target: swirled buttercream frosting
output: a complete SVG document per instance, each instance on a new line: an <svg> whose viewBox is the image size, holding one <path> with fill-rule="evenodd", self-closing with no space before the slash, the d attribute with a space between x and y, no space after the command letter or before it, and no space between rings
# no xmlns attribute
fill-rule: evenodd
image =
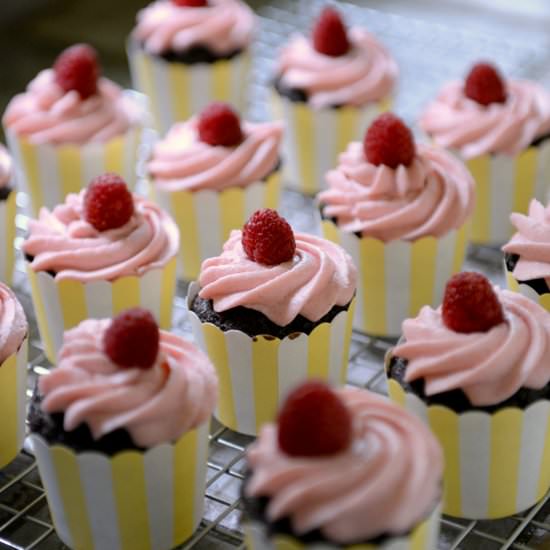
<svg viewBox="0 0 550 550"><path fill-rule="evenodd" d="M160 208L149 201L134 195L134 213L126 224L116 229L99 231L86 221L83 209L83 200L86 189L77 194L69 194L63 204L57 206L51 211L46 208L41 209L38 219L29 221L29 234L23 245L23 251L31 260L31 267L35 272L44 271L52 272L57 280L74 279L83 282L102 280L110 281L125 276L139 276L152 269L163 267L177 252L179 244L179 233L172 219Z"/></svg>
<svg viewBox="0 0 550 550"><path fill-rule="evenodd" d="M217 380L215 372L207 357L193 345L176 335L164 331L160 331L160 349L155 363L149 368L122 368L113 363L103 350L103 336L111 321L107 319L97 320L87 320L65 333L57 367L40 379L39 388L44 397L41 406L45 413L64 413L64 429L70 432L83 423L87 424L93 437L97 439L118 429L126 429L135 444L141 447L148 447L174 441L187 432L199 426L208 420L215 406L217 395Z"/></svg>
<svg viewBox="0 0 550 550"><path fill-rule="evenodd" d="M550 381L550 314L534 302L518 293L502 290L495 286L495 291L504 311L505 321L484 332L460 333L447 328L442 320L441 307L435 310L428 306L424 306L416 318L406 320L403 324L404 343L397 346L392 352L393 356L405 358L408 362L405 373L405 382L412 382L419 379L424 380L424 392L428 396L459 389L463 391L474 406L485 406L498 404L515 394L520 388L541 389Z"/></svg>
<svg viewBox="0 0 550 550"><path fill-rule="evenodd" d="M283 131L282 123L272 122L255 124L246 122L242 125L244 140L235 147L213 146L200 140L197 129L198 119L195 117L186 122L174 125L165 138L156 145L147 168L156 188L166 192L186 190L193 191L208 189L219 191L232 187L245 187L250 184L265 179L279 164L279 152Z"/></svg>
<svg viewBox="0 0 550 550"><path fill-rule="evenodd" d="M3 117L4 126L10 131L34 144L75 144L80 145L93 142L104 143L117 136L124 134L133 126L140 124L142 115L141 109L134 100L127 96L117 84L105 78L100 78L97 83L98 92L83 100L76 90L64 91L56 81L54 71L49 68L39 73L35 79L31 81L24 93L15 96L8 105Z"/></svg>
<svg viewBox="0 0 550 550"><path fill-rule="evenodd" d="M442 453L435 439L421 421L384 398L356 388L341 388L336 391L349 409L353 420L353 442L347 450L329 457L295 457L287 455L278 447L276 426L270 424L263 428L257 441L247 451L247 460L252 474L244 490L247 497L267 497L266 519L270 522L289 517L294 533L299 536L318 529L328 541L340 544L360 543L384 534L403 534L429 515L441 497Z"/></svg>
<svg viewBox="0 0 550 550"><path fill-rule="evenodd" d="M8 286L0 282L0 369L2 363L9 357L17 352L27 334L28 327L25 315L22 306L13 292Z"/></svg>
<svg viewBox="0 0 550 550"><path fill-rule="evenodd" d="M357 274L351 258L341 247L317 236L295 232L296 251L292 260L273 266L264 265L249 259L243 249L241 242L241 231L233 230L220 256L205 260L202 265L199 280L200 288L199 297L213 301L213 307L216 312L221 312L240 306L259 311L279 326L286 326L299 314L311 321L318 321L336 305L345 306L352 300L355 292Z"/></svg>
<svg viewBox="0 0 550 550"><path fill-rule="evenodd" d="M538 138L550 132L550 94L541 86L534 82L519 80L507 81L507 100L503 103L495 103L485 106L465 96L463 82L451 82L444 87L435 100L426 108L419 121L422 129L441 146L458 150L464 158L471 158L486 154L500 153L514 156L525 149Z"/></svg>
<svg viewBox="0 0 550 550"><path fill-rule="evenodd" d="M377 166L369 163L365 158L362 144L354 141L340 157L338 167L326 174L328 189L319 194L319 200L323 207L323 217L336 219L339 227L344 231L378 239L387 242L398 239L412 241L425 236L441 237L450 231L461 227L471 214L474 204L474 184L471 176L463 164L451 154L437 147L418 144L416 156L409 166L400 165L395 169L382 165Z"/></svg>
<svg viewBox="0 0 550 550"><path fill-rule="evenodd" d="M246 4L239 0L209 0L208 5L204 7L180 7L169 1L155 1L137 14L137 24L133 32L134 39L141 43L147 52L157 55L168 52L182 52L197 46L205 47L217 54L222 55L246 48L251 42L255 24L254 14Z"/></svg>
<svg viewBox="0 0 550 550"><path fill-rule="evenodd" d="M4 146L0 144L0 188L2 188L10 186L12 178L12 161L10 156L7 150Z"/></svg>
<svg viewBox="0 0 550 550"><path fill-rule="evenodd" d="M349 33L351 48L347 54L336 57L328 56L316 51L311 41L303 36L295 36L282 51L279 57L276 74L281 86L285 88L303 90L307 96L309 104L314 108L321 108L344 105L360 107L368 103L387 98L394 89L398 74L397 64L383 46L370 34L362 29L352 28Z"/></svg>

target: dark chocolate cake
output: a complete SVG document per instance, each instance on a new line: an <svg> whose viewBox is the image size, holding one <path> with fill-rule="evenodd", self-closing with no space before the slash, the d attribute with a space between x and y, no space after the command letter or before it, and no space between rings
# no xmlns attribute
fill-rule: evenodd
<svg viewBox="0 0 550 550"><path fill-rule="evenodd" d="M2 186L4 187L0 187L0 201L6 201L9 197L12 191L12 188L8 186Z"/></svg>
<svg viewBox="0 0 550 550"><path fill-rule="evenodd" d="M202 45L195 45L183 51L176 51L170 50L157 55L161 58L170 63L176 62L188 65L201 64L212 64L218 61L230 60L241 54L244 50L241 48L236 49L224 54L221 54L214 52L206 46ZM141 44L137 46L143 49L143 45Z"/></svg>
<svg viewBox="0 0 550 550"><path fill-rule="evenodd" d="M535 279L524 281L518 281L519 283L524 284L530 287L539 295L550 293L550 290L544 278ZM506 268L508 272L512 273L519 259L519 255L509 253L505 253L505 262Z"/></svg>

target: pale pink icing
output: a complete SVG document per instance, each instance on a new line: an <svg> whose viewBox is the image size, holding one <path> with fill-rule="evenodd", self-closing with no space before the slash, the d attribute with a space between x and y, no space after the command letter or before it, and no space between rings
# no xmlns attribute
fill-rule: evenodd
<svg viewBox="0 0 550 550"><path fill-rule="evenodd" d="M83 282L102 280L110 281L124 276L141 275L150 270L162 267L177 254L179 243L179 233L175 224L168 214L149 201L134 195L135 212L131 219L122 227L101 232L97 230L84 219L83 206L83 199L86 189L77 194L70 194L65 198L65 203L57 206L51 212L46 208L41 208L38 220L29 220L29 234L23 245L23 251L32 257L31 268L35 271L54 271L56 280L74 279Z"/></svg>
<svg viewBox="0 0 550 550"><path fill-rule="evenodd" d="M368 103L387 98L394 89L398 74L397 64L383 46L370 34L360 28L352 28L349 32L351 48L347 54L337 57L328 56L316 51L310 40L302 36L295 36L282 51L278 63L277 72L284 87L304 90L307 94L309 104L314 108L347 105L360 107Z"/></svg>
<svg viewBox="0 0 550 550"><path fill-rule="evenodd" d="M53 69L47 69L40 72L36 78L30 82L25 92L14 97L8 105L3 118L4 127L19 136L25 136L32 144L83 144L93 142L103 143L128 131L132 126L140 124L141 109L134 100L127 96L117 84L105 78L98 79L98 93L83 100L77 91L73 90L66 92L56 83Z"/></svg>
<svg viewBox="0 0 550 550"><path fill-rule="evenodd" d="M484 106L465 96L462 82L453 82L445 85L434 102L429 105L420 118L420 127L441 146L456 149L467 159L490 153L499 153L514 155L527 148L534 140L550 131L550 94L541 86L534 82L517 80L511 80L506 83L507 91L507 99L505 103L495 103Z"/></svg>
<svg viewBox="0 0 550 550"><path fill-rule="evenodd" d="M266 496L270 500L265 513L270 521L289 517L297 536L318 528L330 542L343 544L363 542L382 534L401 534L411 529L434 509L440 497L443 460L441 451L433 436L418 418L393 404L387 399L364 390L353 388L342 388L337 391L351 412L354 424L353 442L348 450L330 457L291 457L280 450L277 443L277 426L269 424L263 428L257 441L248 449L247 458L252 474L245 493L252 497Z"/></svg>
<svg viewBox="0 0 550 550"><path fill-rule="evenodd" d="M505 312L505 321L486 332L459 333L449 329L442 323L441 308L435 310L426 305L420 312L417 318L405 320L403 324L404 342L393 349L393 355L408 359L405 376L407 382L421 379L425 380L424 392L429 396L457 389L462 389L474 406L494 405L500 403L516 393L520 388L541 389L550 381L550 314L533 301L517 293L494 288Z"/></svg>
<svg viewBox="0 0 550 550"><path fill-rule="evenodd" d="M8 286L0 282L0 366L10 356L17 352L27 334L28 327L25 315L22 306L13 292Z"/></svg>
<svg viewBox="0 0 550 550"><path fill-rule="evenodd" d="M134 39L143 44L145 51L154 54L160 54L169 51L181 52L195 46L203 46L220 55L232 53L233 51L246 48L251 42L255 24L255 18L251 9L241 0L209 0L207 7L179 7L169 1L160 0L151 4L138 13L136 27L133 32Z"/></svg>
<svg viewBox="0 0 550 550"><path fill-rule="evenodd" d="M343 231L360 233L365 237L373 237L386 242L398 239L412 241L425 236L441 237L450 231L463 225L472 212L474 204L474 181L461 161L441 148L417 144L417 153L410 166L399 165L396 170L384 165L375 166L366 161L361 143L354 141L340 157L338 168L327 173L326 180L329 188L318 195L325 217L336 218L339 226Z"/></svg>
<svg viewBox="0 0 550 550"><path fill-rule="evenodd" d="M0 187L10 186L12 179L12 161L10 156L7 150L4 146L0 144Z"/></svg>
<svg viewBox="0 0 550 550"><path fill-rule="evenodd" d="M198 119L194 117L187 122L174 125L163 140L155 146L152 157L148 165L148 170L156 187L163 191L170 192L174 191L210 189L219 191L231 187L243 187L262 180L275 169L279 161L279 152L283 130L282 124L277 122L256 124L245 122L242 125L244 140L236 147L213 146L201 141L198 136L197 125Z"/></svg>
<svg viewBox="0 0 550 550"><path fill-rule="evenodd" d="M209 360L200 350L177 335L160 331L160 351L152 368L122 368L113 363L103 350L103 336L110 323L109 319L85 321L64 335L64 343L60 351L58 367L40 379L39 388L43 395L42 408L47 413L64 412L64 429L69 432L86 422L95 440L120 428L126 429L137 446L147 447L174 441L187 432L199 426L208 420L215 406L217 398L217 377Z"/></svg>
<svg viewBox="0 0 550 550"><path fill-rule="evenodd" d="M502 247L503 252L520 255L513 272L514 277L520 281L526 281L543 278L550 284L550 206L545 207L534 198L530 203L528 216L518 213L511 213L511 221L518 231L506 245Z"/></svg>
<svg viewBox="0 0 550 550"><path fill-rule="evenodd" d="M261 312L279 326L286 326L300 314L311 321L318 321L336 305L345 306L350 302L355 292L357 274L351 258L341 247L322 238L302 233L295 233L296 251L293 260L274 266L268 266L252 261L246 256L241 243L241 231L233 230L220 255L206 260L202 263L199 281L201 288L200 297L213 300L214 310L218 312L241 306Z"/></svg>

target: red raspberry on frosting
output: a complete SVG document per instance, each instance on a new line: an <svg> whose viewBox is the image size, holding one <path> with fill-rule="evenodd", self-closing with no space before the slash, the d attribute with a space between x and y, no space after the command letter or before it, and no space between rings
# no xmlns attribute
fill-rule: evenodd
<svg viewBox="0 0 550 550"><path fill-rule="evenodd" d="M384 113L377 118L368 129L364 139L364 150L365 156L369 163L378 166L382 164L394 169L401 165L409 166L412 162L416 153L414 139L411 131L400 118L391 113Z"/></svg>
<svg viewBox="0 0 550 550"><path fill-rule="evenodd" d="M224 146L228 147L235 146L241 143L243 138L239 117L231 107L224 103L217 102L209 104L201 113L198 122L198 131L200 140L214 146Z"/></svg>
<svg viewBox="0 0 550 550"><path fill-rule="evenodd" d="M345 450L350 446L352 438L352 419L349 411L336 393L322 381L308 381L298 387L288 395L278 415L278 443L281 450L289 456L325 456L337 454Z"/></svg>
<svg viewBox="0 0 550 550"><path fill-rule="evenodd" d="M254 213L243 227L242 236L242 245L245 252L252 261L267 265L275 265L292 260L296 249L294 234L288 222L273 209L260 209Z"/></svg>
<svg viewBox="0 0 550 550"><path fill-rule="evenodd" d="M97 93L97 82L100 72L96 50L88 44L76 44L63 51L56 59L53 68L57 84L66 92L74 90L78 92L81 98L85 99Z"/></svg>
<svg viewBox="0 0 550 550"><path fill-rule="evenodd" d="M113 319L109 327L104 333L103 342L104 351L113 362L122 367L129 367L148 368L153 365L158 355L160 335L158 326L153 316L148 310L137 307L122 312Z"/></svg>
<svg viewBox="0 0 550 550"><path fill-rule="evenodd" d="M464 333L485 332L505 321L501 304L491 284L487 278L479 273L471 272L462 272L451 277L446 286L442 307L442 318L446 327L456 332Z"/></svg>
<svg viewBox="0 0 550 550"><path fill-rule="evenodd" d="M339 13L334 8L326 7L317 20L313 29L312 38L315 50L325 55L333 57L338 57L346 54L350 48L350 44L347 35L346 29Z"/></svg>
<svg viewBox="0 0 550 550"><path fill-rule="evenodd" d="M124 225L129 221L134 212L134 203L132 195L128 189L126 183L120 176L110 173L106 173L93 179L88 186L84 196L83 206L84 210L84 219L99 231L105 231L111 229L115 229Z"/></svg>
<svg viewBox="0 0 550 550"><path fill-rule="evenodd" d="M492 103L504 103L507 97L505 84L502 77L494 66L488 63L478 63L472 67L465 80L464 92L467 97L482 105L486 106Z"/></svg>
<svg viewBox="0 0 550 550"><path fill-rule="evenodd" d="M209 4L207 0L171 0L174 5L181 7L205 7Z"/></svg>

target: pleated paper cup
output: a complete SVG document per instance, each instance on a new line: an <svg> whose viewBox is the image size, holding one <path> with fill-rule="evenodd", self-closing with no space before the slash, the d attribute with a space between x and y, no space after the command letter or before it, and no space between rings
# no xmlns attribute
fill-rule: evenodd
<svg viewBox="0 0 550 550"><path fill-rule="evenodd" d="M327 543L318 543L306 544L291 536L278 534L272 535L267 534L265 526L258 522L245 522L244 527L246 549L251 550L345 550L435 550L437 545L441 512L441 505L438 505L429 517L417 526L407 535L389 537L379 544L369 544L335 545Z"/></svg>
<svg viewBox="0 0 550 550"><path fill-rule="evenodd" d="M178 263L178 276L186 280L193 280L198 278L202 261L220 254L224 243L233 229L241 229L251 215L260 208L278 209L280 198L280 174L278 170L270 175L266 181L256 182L244 188L230 188L220 192L211 190L162 192L151 182L152 199L169 213L179 227L180 235L180 243Z"/></svg>
<svg viewBox="0 0 550 550"><path fill-rule="evenodd" d="M537 303L547 311L550 312L550 293L539 294L530 286L522 282L516 280L511 272L507 271L505 265L505 271L507 283L507 288L512 291L517 292Z"/></svg>
<svg viewBox="0 0 550 550"><path fill-rule="evenodd" d="M287 187L308 195L313 195L325 188L325 174L337 165L338 155L345 151L351 141L362 140L369 125L377 116L391 108L391 100L386 100L369 104L361 108L347 106L314 110L304 102L293 102L274 91L272 97L272 108L274 119L285 121L285 129L283 141L284 161L284 180Z"/></svg>
<svg viewBox="0 0 550 550"><path fill-rule="evenodd" d="M17 352L9 356L0 366L0 469L15 459L23 445L25 434L27 371L27 339L25 338Z"/></svg>
<svg viewBox="0 0 550 550"><path fill-rule="evenodd" d="M510 213L515 212L527 214L530 201L535 198L546 205L550 179L550 140L546 140L536 147L530 147L515 157L503 155L486 155L465 161L476 182L476 202L472 222L471 240L473 244L486 245L500 245L508 241L515 231L510 221Z"/></svg>
<svg viewBox="0 0 550 550"><path fill-rule="evenodd" d="M209 357L216 368L219 380L219 400L215 416L223 424L234 431L257 436L262 425L275 419L279 409L289 391L306 379L318 379L325 380L334 385L343 385L346 380L354 304L352 301L347 311L340 312L330 323L319 324L309 335L298 333L281 339L270 336L251 337L240 331L232 330L224 332L211 323L202 323L194 311L189 312L196 343ZM191 283L188 295L188 307L199 291L198 283Z"/></svg>
<svg viewBox="0 0 550 550"><path fill-rule="evenodd" d="M15 223L16 211L16 191L12 190L6 200L0 200L0 227L4 237L4 245L0 253L0 280L10 286L13 281L13 274L15 259L15 253L14 242L16 234L16 227Z"/></svg>
<svg viewBox="0 0 550 550"><path fill-rule="evenodd" d="M385 243L377 239L359 237L355 234L343 232L331 221L323 219L322 228L324 237L340 245L351 255L358 270L357 304L354 322L354 328L366 333L382 337L398 337L401 333L401 324L406 318L415 317L423 305L430 305L435 307L441 303L446 283L452 275L460 270L465 256L468 231L468 224L459 229L451 231L442 238L424 237L413 242L397 241Z"/></svg>
<svg viewBox="0 0 550 550"><path fill-rule="evenodd" d="M176 279L176 260L174 256L164 267L150 270L141 276L132 276L122 277L113 281L95 281L84 283L73 279L58 281L50 274L42 271L36 273L27 262L27 272L31 287L31 292L39 330L45 353L49 361L53 363L62 344L64 331L74 327L84 320L90 318L111 318L127 308L139 306L150 310L158 322L161 329L169 329L171 325L172 310Z"/></svg>
<svg viewBox="0 0 550 550"><path fill-rule="evenodd" d="M476 411L470 411L460 414L446 407L438 405L427 406L420 398L411 393L406 393L397 381L389 378L388 386L391 399L419 417L428 425L439 441L443 449L445 462L444 481L444 504L443 513L457 517L475 519L496 519L519 513L537 503L546 493L550 487L550 400L540 400L524 409L506 407L492 414Z"/></svg>
<svg viewBox="0 0 550 550"><path fill-rule="evenodd" d="M246 107L246 93L251 64L250 52L243 52L228 60L221 60L209 63L186 64L178 62L169 62L160 57L149 54L136 44L129 41L127 49L133 83L136 88L148 96L156 128L163 136L175 122L187 120L193 115L198 113L210 103L214 101L225 101L233 106L242 113Z"/></svg>
<svg viewBox="0 0 550 550"><path fill-rule="evenodd" d="M93 178L106 172L118 173L128 184L131 189L136 185L136 166L141 138L141 128L133 127L127 132L104 143L91 143L83 145L60 145L56 146L47 144L36 145L6 129L7 142L18 174L18 182L30 197L32 217L37 217L40 208L44 206L51 209L64 202L64 198L70 193L77 193L89 183Z"/></svg>
<svg viewBox="0 0 550 550"><path fill-rule="evenodd" d="M144 452L126 451L111 457L98 452L76 452L64 446L48 444L40 435L32 434L31 441L57 534L66 545L73 549L108 550L122 549L141 550L168 550L180 544L191 536L202 519L206 474L208 446L208 425L187 433L175 443L156 446Z"/></svg>

